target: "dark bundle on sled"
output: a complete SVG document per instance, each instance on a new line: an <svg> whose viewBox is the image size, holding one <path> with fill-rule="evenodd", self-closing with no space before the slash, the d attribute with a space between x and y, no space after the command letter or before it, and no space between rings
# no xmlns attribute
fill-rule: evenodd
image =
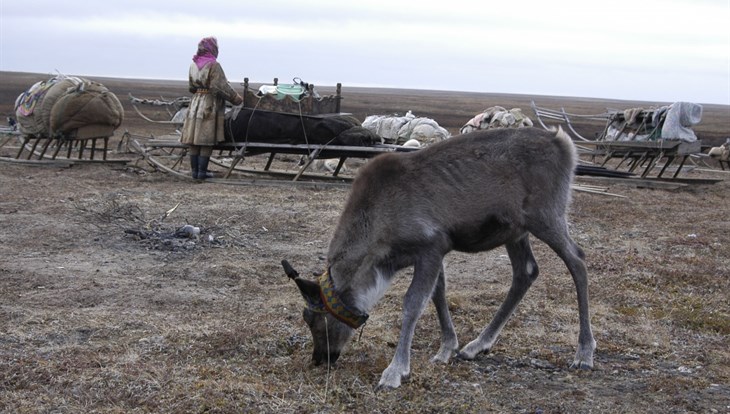
<svg viewBox="0 0 730 414"><path fill-rule="evenodd" d="M380 138L372 132L362 127L360 121L351 115L345 114L335 114L307 115L268 111L243 107L239 107L225 114L225 137L227 142L258 142L295 145L300 144L354 146L371 146L381 142Z"/></svg>

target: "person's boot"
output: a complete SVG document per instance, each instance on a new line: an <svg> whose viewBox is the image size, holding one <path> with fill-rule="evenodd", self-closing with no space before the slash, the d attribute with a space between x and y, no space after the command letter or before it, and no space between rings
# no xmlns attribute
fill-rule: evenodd
<svg viewBox="0 0 730 414"><path fill-rule="evenodd" d="M199 160L199 156L197 155L190 155L190 158L189 156L190 161L191 175L193 179L198 179Z"/></svg>
<svg viewBox="0 0 730 414"><path fill-rule="evenodd" d="M214 175L207 170L209 162L210 157L198 156L198 169L197 178L200 179L214 178Z"/></svg>

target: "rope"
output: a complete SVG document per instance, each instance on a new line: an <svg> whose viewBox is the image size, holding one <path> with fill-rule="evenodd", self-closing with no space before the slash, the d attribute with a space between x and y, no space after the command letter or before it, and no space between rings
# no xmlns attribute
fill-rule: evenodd
<svg viewBox="0 0 730 414"><path fill-rule="evenodd" d="M325 325L325 330L327 341L327 370L325 390L324 398L323 402L326 403L328 391L330 372L331 367L330 362L330 349L328 329L328 320L326 315L324 315Z"/></svg>
<svg viewBox="0 0 730 414"><path fill-rule="evenodd" d="M299 113L300 120L302 127L305 143L309 152L309 157L311 158L312 151L311 150L309 146L307 133L301 106L301 101L297 101L297 102Z"/></svg>
<svg viewBox="0 0 730 414"><path fill-rule="evenodd" d="M261 101L260 97L250 114L247 124L246 133L244 139L244 144L239 150L237 155L243 160L245 152L248 142L249 131L251 123L252 118L258 107ZM233 134L232 122L229 122L228 129L228 134L231 138L231 142L234 143L236 142ZM244 107L243 106L239 107L239 110Z"/></svg>

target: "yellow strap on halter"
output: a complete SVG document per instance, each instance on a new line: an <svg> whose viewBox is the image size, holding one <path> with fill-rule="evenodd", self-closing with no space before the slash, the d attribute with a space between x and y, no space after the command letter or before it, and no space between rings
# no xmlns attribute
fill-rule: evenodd
<svg viewBox="0 0 730 414"><path fill-rule="evenodd" d="M329 313L342 322L354 329L358 328L366 322L369 316L367 313L363 313L351 308L341 301L337 294L334 284L328 269L319 277L320 290L320 294L325 307Z"/></svg>

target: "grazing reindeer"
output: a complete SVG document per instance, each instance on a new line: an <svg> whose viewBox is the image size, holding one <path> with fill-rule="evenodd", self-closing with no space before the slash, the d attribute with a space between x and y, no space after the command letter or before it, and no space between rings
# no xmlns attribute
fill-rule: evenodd
<svg viewBox="0 0 730 414"><path fill-rule="evenodd" d="M308 304L303 313L314 339L313 363L334 363L357 328L367 321L369 311L384 294L397 270L414 265L413 278L404 298L401 334L392 361L382 374L378 388L397 388L410 373L410 350L416 324L430 297L434 303L441 329L441 346L432 361L445 362L457 351L458 343L447 304L443 258L449 251L478 252L505 245L512 264L513 273L512 284L505 300L490 323L478 337L460 350L457 356L471 360L481 352L489 351L517 305L538 275L538 269L528 238L529 232L550 246L566 264L573 278L577 291L580 326L578 349L571 367L592 369L595 344L590 325L587 276L583 252L569 236L566 218L576 157L572 141L564 132L525 128L477 131L437 143L416 152L380 155L360 169L329 247L328 267L317 283L300 278L288 262L282 261L286 274L295 281Z"/></svg>

